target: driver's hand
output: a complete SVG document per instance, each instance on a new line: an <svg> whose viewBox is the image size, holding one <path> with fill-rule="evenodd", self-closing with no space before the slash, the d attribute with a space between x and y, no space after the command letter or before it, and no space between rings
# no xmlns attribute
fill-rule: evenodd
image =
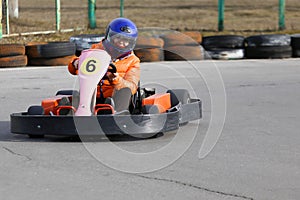
<svg viewBox="0 0 300 200"><path fill-rule="evenodd" d="M72 64L73 64L74 67L77 71L79 63L79 59L75 59L77 60L74 60Z"/></svg>
<svg viewBox="0 0 300 200"><path fill-rule="evenodd" d="M111 82L112 81L113 81L117 78L119 74L117 73L112 73L108 71L106 74L107 79Z"/></svg>

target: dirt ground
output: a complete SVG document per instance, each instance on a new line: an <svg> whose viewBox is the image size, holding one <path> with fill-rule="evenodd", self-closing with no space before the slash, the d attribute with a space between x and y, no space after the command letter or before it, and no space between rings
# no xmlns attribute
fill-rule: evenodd
<svg viewBox="0 0 300 200"><path fill-rule="evenodd" d="M225 0L225 19L223 32L218 32L218 0L190 0L186 1L178 0L124 0L125 5L124 16L133 20L139 28L154 27L158 27L175 30L182 31L188 30L199 31L204 35L231 34L251 35L268 33L300 33L300 0L286 0L286 11L285 16L286 30L278 32L278 0ZM61 29L75 29L72 32L51 34L7 37L6 35L5 20L3 20L3 31L4 37L0 43L25 43L31 41L60 41L69 40L69 36L85 33L103 33L107 24L113 19L120 16L120 0L100 0L96 1L96 18L97 28L93 30L88 29L88 0L61 0ZM9 27L11 34L20 33L55 30L56 29L55 10L55 1L43 0L19 0L19 19L10 19Z"/></svg>

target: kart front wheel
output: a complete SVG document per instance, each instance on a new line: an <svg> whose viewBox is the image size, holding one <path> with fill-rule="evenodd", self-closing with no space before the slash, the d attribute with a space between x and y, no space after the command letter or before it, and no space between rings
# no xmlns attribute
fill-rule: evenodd
<svg viewBox="0 0 300 200"><path fill-rule="evenodd" d="M44 110L42 106L34 105L36 106L30 106L27 111L27 115L42 115L44 114ZM45 136L43 135L37 135L33 134L29 134L27 135L31 138L42 138Z"/></svg>
<svg viewBox="0 0 300 200"><path fill-rule="evenodd" d="M190 101L190 95L188 91L189 90L183 89L171 89L173 90L168 90L167 93L170 93L171 97L171 107L173 107L179 104L179 103L184 104L188 104Z"/></svg>
<svg viewBox="0 0 300 200"><path fill-rule="evenodd" d="M187 104L190 103L190 95L188 91L189 90L183 89L171 89L173 90L168 90L167 93L170 93L171 97L171 106L173 107L179 104L179 103L183 104ZM185 123L180 123L180 127L181 126L188 124L188 122L183 122Z"/></svg>

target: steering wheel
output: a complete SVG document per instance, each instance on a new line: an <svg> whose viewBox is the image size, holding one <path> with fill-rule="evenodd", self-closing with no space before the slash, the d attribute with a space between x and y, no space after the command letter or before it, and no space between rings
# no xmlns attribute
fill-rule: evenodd
<svg viewBox="0 0 300 200"><path fill-rule="evenodd" d="M110 62L109 67L107 71L112 73L116 73L117 71L117 70L116 66L112 63L111 64ZM111 67L111 68L110 69L110 67Z"/></svg>
<svg viewBox="0 0 300 200"><path fill-rule="evenodd" d="M117 71L117 70L116 66L112 63L110 63L109 66L108 70L107 71L107 72L116 73ZM104 80L108 79L108 78L106 75L101 79Z"/></svg>

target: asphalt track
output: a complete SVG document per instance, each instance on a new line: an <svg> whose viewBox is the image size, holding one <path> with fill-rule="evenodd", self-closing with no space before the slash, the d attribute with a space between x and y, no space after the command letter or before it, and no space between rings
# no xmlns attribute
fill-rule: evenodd
<svg viewBox="0 0 300 200"><path fill-rule="evenodd" d="M288 59L286 60L256 60L214 61L142 63L142 85L149 87L155 86L159 91L168 88L187 88L193 97L199 97L203 102L203 119L189 123L177 132L170 132L156 138L146 140L127 137L106 138L82 142L77 138L47 136L42 139L31 139L24 135L14 135L10 133L9 113L24 111L31 105L40 103L41 99L55 94L57 90L74 88L77 84L76 77L69 75L65 67L31 67L15 69L0 69L1 92L0 131L0 199L12 200L25 199L70 199L74 200L79 199L120 199L124 200L141 199L207 199L237 199L292 200L300 199L300 83L300 59Z"/></svg>

